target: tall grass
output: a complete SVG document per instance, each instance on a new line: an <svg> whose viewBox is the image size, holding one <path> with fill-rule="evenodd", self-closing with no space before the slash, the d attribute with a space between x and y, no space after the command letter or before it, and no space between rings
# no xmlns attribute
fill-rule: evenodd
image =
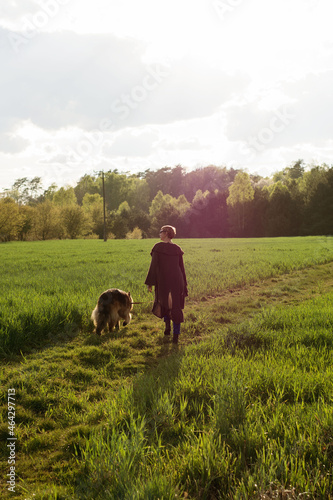
<svg viewBox="0 0 333 500"><path fill-rule="evenodd" d="M332 410L333 388L333 361L331 335L332 311L327 307L333 298L333 293L288 309L276 308L268 313L262 313L254 320L230 329L224 334L218 332L209 340L187 349L184 354L164 360L154 371L139 377L131 388L110 403L109 425L92 434L78 454L78 462L81 466L80 485L77 491L78 498L121 498L125 499L164 498L223 499L270 498L298 498L324 499L333 498L332 462L333 458L333 414ZM284 490L289 490L289 496L281 497Z"/></svg>
<svg viewBox="0 0 333 500"><path fill-rule="evenodd" d="M1 386L16 388L17 477L18 493L9 498L68 500L116 498L123 499L233 499L296 498L333 499L332 466L333 455L332 378L332 293L322 293L332 278L324 275L329 267L316 268L317 264L333 259L329 238L280 238L259 240L186 240L179 242L184 250L190 292L180 346L164 343L157 323L150 313L151 303L143 284L149 263L152 241L78 241L1 244L1 317L3 354L24 351L25 355L6 358L0 373ZM113 285L132 292L135 299L145 303L135 308L134 320L128 328L99 337L90 334L89 316L100 292ZM287 276L272 279L265 289L260 279L313 265L289 280L292 285L311 287L307 296L322 294L297 306L281 307L285 293L293 297L293 287L286 286ZM6 390L0 394L0 474L3 478L8 471L6 442L8 429ZM249 287L238 294L221 294L224 290L247 284L257 279L256 287ZM262 309L262 303L279 303L280 307ZM240 323L241 319L259 310L253 320Z"/></svg>
<svg viewBox="0 0 333 500"><path fill-rule="evenodd" d="M150 251L155 240L114 240L106 242L91 240L73 241L17 242L1 245L0 306L0 355L22 352L49 342L58 332L70 334L80 329L89 329L89 317L100 293L111 286L130 291L136 301L142 301L144 305L136 306L137 313L150 311L152 297L147 294L144 283L150 260ZM185 250L185 264L188 277L190 299L196 299L221 293L227 288L232 288L255 282L261 279L333 260L333 247L331 237L307 237L303 238L278 238L239 240L182 240L178 242Z"/></svg>

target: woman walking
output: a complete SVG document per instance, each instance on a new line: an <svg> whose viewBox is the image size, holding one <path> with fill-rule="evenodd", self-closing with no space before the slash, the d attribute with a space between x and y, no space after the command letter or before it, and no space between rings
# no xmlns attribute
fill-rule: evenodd
<svg viewBox="0 0 333 500"><path fill-rule="evenodd" d="M180 331L180 326L184 319L183 312L185 301L187 294L187 283L183 260L184 253L180 247L172 241L176 233L176 229L172 226L166 225L160 229L160 236L161 242L155 244L151 252L152 259L145 283L148 287L148 291L152 293L152 287L155 286L155 298L152 311L158 318L164 318L165 326L164 335L170 335L171 331L171 320L173 323L173 343L178 343Z"/></svg>

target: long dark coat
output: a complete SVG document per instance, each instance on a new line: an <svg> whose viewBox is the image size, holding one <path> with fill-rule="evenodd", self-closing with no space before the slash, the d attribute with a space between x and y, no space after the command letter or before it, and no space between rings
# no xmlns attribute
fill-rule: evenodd
<svg viewBox="0 0 333 500"><path fill-rule="evenodd" d="M147 285L155 286L155 298L152 312L159 318L166 316L170 317L174 323L180 323L184 321L183 313L185 298L188 295L187 290L187 283L183 260L183 251L177 244L160 242L155 244L151 252L152 259L145 283Z"/></svg>

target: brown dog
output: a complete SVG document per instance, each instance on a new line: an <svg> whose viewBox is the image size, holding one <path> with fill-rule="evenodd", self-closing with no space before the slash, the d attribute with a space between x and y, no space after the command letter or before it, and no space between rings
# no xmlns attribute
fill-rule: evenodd
<svg viewBox="0 0 333 500"><path fill-rule="evenodd" d="M92 319L95 325L96 334L100 335L108 324L109 332L115 327L119 330L119 323L123 318L123 327L130 323L132 316L130 312L132 310L133 304L130 292L127 293L121 290L112 288L114 289L109 289L102 293L99 298L96 306L92 313L91 319Z"/></svg>

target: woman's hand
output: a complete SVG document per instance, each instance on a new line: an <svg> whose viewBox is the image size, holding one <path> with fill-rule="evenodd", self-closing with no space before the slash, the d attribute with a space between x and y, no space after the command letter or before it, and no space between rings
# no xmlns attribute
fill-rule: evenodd
<svg viewBox="0 0 333 500"><path fill-rule="evenodd" d="M148 292L152 292L152 286L151 285L147 285L147 288Z"/></svg>

